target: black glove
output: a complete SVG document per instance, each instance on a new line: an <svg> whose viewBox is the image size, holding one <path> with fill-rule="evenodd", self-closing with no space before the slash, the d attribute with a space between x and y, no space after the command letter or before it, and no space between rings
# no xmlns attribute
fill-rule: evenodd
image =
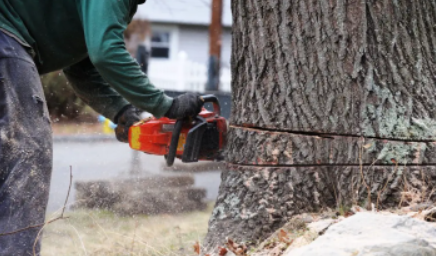
<svg viewBox="0 0 437 256"><path fill-rule="evenodd" d="M114 122L118 125L115 129L115 134L117 139L121 142L128 142L128 136L129 128L135 123L141 120L140 115L141 111L133 106L131 105L127 105L118 113L114 119Z"/></svg>
<svg viewBox="0 0 437 256"><path fill-rule="evenodd" d="M185 93L173 99L172 105L165 115L165 117L172 119L180 119L188 116L193 117L197 115L201 110L204 103L200 96L200 94L196 93Z"/></svg>

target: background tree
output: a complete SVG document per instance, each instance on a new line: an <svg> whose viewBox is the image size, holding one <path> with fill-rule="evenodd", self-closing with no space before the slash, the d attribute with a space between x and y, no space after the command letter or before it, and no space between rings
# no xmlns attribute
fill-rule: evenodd
<svg viewBox="0 0 437 256"><path fill-rule="evenodd" d="M151 30L149 22L145 20L135 19L128 25L128 26L126 30L124 32L124 36L126 47L130 54L134 57L137 55L138 46L146 43L146 41L150 41L151 39Z"/></svg>
<svg viewBox="0 0 437 256"><path fill-rule="evenodd" d="M75 94L68 82L62 71L56 71L43 75L41 79L47 104L52 121L61 121L72 120L78 117L84 113L86 106Z"/></svg>
<svg viewBox="0 0 437 256"><path fill-rule="evenodd" d="M207 251L223 244L225 236L251 244L263 239L297 213L317 211L324 207L336 207L357 204L368 206L372 203L378 208L382 208L435 199L435 1L382 1L364 0L360 1L274 0L236 0L232 2L233 22L232 82L233 104L227 150L228 170L223 172L219 195L209 223L209 230L204 242Z"/></svg>

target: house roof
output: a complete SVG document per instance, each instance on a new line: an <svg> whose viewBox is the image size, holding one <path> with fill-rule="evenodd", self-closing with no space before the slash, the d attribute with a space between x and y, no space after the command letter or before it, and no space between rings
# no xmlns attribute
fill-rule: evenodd
<svg viewBox="0 0 437 256"><path fill-rule="evenodd" d="M212 0L147 0L145 4L139 5L137 12L134 17L138 19L146 19L152 22L173 23L179 24L202 25L207 26L210 24L211 16L211 4ZM223 25L229 27L232 25L231 5L231 0L223 0Z"/></svg>

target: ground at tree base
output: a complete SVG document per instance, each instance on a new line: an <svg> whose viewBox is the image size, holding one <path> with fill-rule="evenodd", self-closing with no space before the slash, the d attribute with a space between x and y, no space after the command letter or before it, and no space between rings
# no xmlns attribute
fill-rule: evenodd
<svg viewBox="0 0 437 256"><path fill-rule="evenodd" d="M230 238L223 242L222 254L207 253L204 255L235 256L294 256L343 255L362 256L366 255L409 256L413 255L430 256L436 254L435 245L436 240L435 233L436 229L435 216L436 210L435 203L421 203L402 208L390 209L378 212L374 209L367 210L355 205L348 209L326 210L320 213L305 213L297 215L262 242L251 249L247 249L245 245L236 243Z"/></svg>
<svg viewBox="0 0 437 256"><path fill-rule="evenodd" d="M174 215L162 215L152 216L140 215L133 217L122 217L106 211L96 210L78 210L65 213L70 218L55 222L45 227L43 235L42 250L42 255L106 255L113 256L117 255L152 256L194 256L199 255L195 250L196 244L204 238L207 228L208 219L212 210L212 204L209 204L208 210ZM223 247L227 252L225 256L241 255L254 256L288 256L293 250L309 244L326 231L328 227L350 218L354 213L368 212L373 213L355 205L349 209L344 208L333 210L327 209L320 213L309 213L299 214L261 243L246 251L246 254L234 254L223 240ZM392 209L373 214L382 215L409 216L416 219L431 221L425 223L435 230L435 203L429 204L418 203L401 209ZM233 243L236 248L243 246Z"/></svg>

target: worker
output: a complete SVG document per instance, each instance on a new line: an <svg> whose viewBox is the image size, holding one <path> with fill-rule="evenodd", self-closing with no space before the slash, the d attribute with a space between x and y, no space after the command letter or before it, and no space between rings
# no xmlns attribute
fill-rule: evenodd
<svg viewBox="0 0 437 256"><path fill-rule="evenodd" d="M44 222L52 168L52 134L49 116L39 75L49 72L62 69L77 95L92 108L118 125L115 131L117 140L127 142L129 127L139 120L139 110L150 112L157 118L165 116L174 119L197 115L200 111L203 103L198 94L187 93L175 98L169 97L152 85L137 63L125 49L123 33L136 11L139 4L143 4L146 0L1 0L0 5L0 255L34 255L33 248L38 256L41 248L37 236Z"/></svg>

